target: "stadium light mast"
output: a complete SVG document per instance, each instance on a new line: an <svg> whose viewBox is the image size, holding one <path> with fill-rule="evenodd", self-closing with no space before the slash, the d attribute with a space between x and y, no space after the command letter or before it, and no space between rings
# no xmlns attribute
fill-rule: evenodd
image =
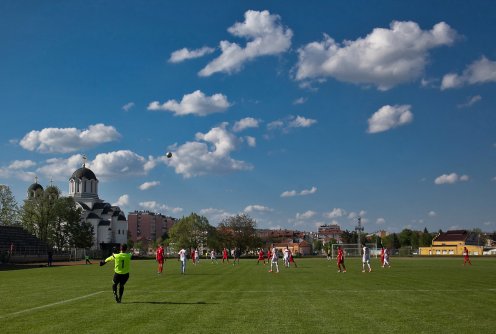
<svg viewBox="0 0 496 334"><path fill-rule="evenodd" d="M361 218L359 215L357 225L355 228L356 233L357 232L358 236L357 243L358 249L360 252L361 244L361 232L365 231L364 230L364 228L361 223Z"/></svg>

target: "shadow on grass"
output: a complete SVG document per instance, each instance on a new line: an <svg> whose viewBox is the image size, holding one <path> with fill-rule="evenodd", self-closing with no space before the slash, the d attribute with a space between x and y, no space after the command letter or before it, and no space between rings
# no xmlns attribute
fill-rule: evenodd
<svg viewBox="0 0 496 334"><path fill-rule="evenodd" d="M48 266L45 264L1 264L0 267L0 271L20 270L30 269L46 267Z"/></svg>
<svg viewBox="0 0 496 334"><path fill-rule="evenodd" d="M162 305L202 305L215 304L219 304L217 303L209 303L201 301L199 302L179 302L161 301L139 301L135 302L126 302L128 303L123 302L123 304L143 304Z"/></svg>

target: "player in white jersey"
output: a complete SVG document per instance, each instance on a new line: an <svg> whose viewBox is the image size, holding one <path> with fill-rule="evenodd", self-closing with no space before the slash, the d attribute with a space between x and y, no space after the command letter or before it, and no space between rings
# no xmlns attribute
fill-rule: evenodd
<svg viewBox="0 0 496 334"><path fill-rule="evenodd" d="M216 254L215 250L211 250L210 255L211 262L214 263L214 260L216 264L217 263Z"/></svg>
<svg viewBox="0 0 496 334"><path fill-rule="evenodd" d="M288 246L287 246L285 250L284 248L283 259L285 267L288 267L289 269L289 256L290 252Z"/></svg>
<svg viewBox="0 0 496 334"><path fill-rule="evenodd" d="M269 272L273 272L273 266L277 267L276 268L276 272L279 273L278 260L278 252L274 245L272 245L272 253L271 266Z"/></svg>
<svg viewBox="0 0 496 334"><path fill-rule="evenodd" d="M372 270L370 264L370 249L364 244L363 243L362 254L362 272L365 272L365 265L369 266L368 267L368 271L371 272Z"/></svg>
<svg viewBox="0 0 496 334"><path fill-rule="evenodd" d="M386 247L384 250L384 260L382 268L383 267L391 267L389 263L389 251Z"/></svg>
<svg viewBox="0 0 496 334"><path fill-rule="evenodd" d="M187 259L186 256L186 251L183 247L178 253L179 257L178 260L181 261L181 274L185 274L186 264Z"/></svg>

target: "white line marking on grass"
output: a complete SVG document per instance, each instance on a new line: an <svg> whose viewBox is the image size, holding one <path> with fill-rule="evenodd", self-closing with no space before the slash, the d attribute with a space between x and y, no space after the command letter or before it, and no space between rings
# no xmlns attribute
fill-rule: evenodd
<svg viewBox="0 0 496 334"><path fill-rule="evenodd" d="M386 292L462 292L485 291L496 291L496 289L492 288L485 289L371 289L355 290L337 289L333 289L302 291L297 291L300 293L319 293L322 291L329 293L348 293L379 292L377 293ZM162 290L159 292L166 293L276 293L280 294L289 293L294 294L294 291L285 291L263 290L189 290ZM148 290L134 290L133 293L139 292L141 293L148 292ZM156 291L153 291L152 294L156 294Z"/></svg>
<svg viewBox="0 0 496 334"><path fill-rule="evenodd" d="M47 308L54 306L71 302L78 300L87 298L104 292L106 291L97 291L99 292L92 293L87 295L74 298L57 302L32 308L19 311L4 315L0 315L0 319L3 319L12 316L16 316L24 313L42 309Z"/></svg>

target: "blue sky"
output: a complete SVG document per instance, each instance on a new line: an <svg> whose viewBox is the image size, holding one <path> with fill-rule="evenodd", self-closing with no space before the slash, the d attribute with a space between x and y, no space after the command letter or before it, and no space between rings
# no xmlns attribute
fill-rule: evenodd
<svg viewBox="0 0 496 334"><path fill-rule="evenodd" d="M20 204L36 175L44 186L51 180L67 195L69 176L82 164L82 154L88 156L88 165L100 180L100 197L128 211L150 210L178 217L194 212L205 215L216 226L224 216L245 212L256 219L260 228L289 228L313 231L322 223L339 223L343 229L353 229L359 214L367 231L413 229L480 228L487 231L496 230L496 94L496 44L496 3L488 1L307 1L304 6L295 1L104 1L1 1L0 6L0 107L2 111L0 182L10 186ZM170 160L164 156L167 151L174 152Z"/></svg>

